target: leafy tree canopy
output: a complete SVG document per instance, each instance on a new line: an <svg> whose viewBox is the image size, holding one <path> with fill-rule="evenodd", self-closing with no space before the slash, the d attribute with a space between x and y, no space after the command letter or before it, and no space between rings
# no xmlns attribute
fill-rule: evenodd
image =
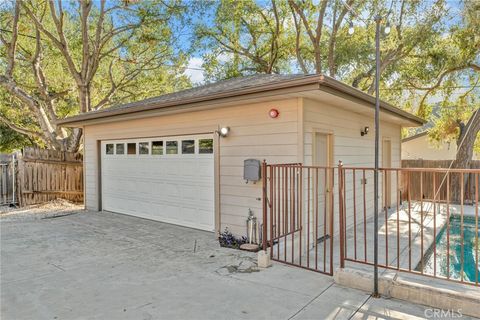
<svg viewBox="0 0 480 320"><path fill-rule="evenodd" d="M19 2L3 2L0 12L1 41L0 54L0 120L9 128L26 135L35 142L58 149L78 150L82 131L57 128L55 120L71 115L181 89L191 85L184 72L189 57L202 57L206 82L255 73L323 73L373 95L375 67L374 58L375 16L381 15L383 29L389 24L391 32L381 38L381 97L405 109L427 119L431 116L432 105L439 103L441 107L440 117L429 135L432 140L466 141L471 148L478 135L475 126L479 107L480 36L480 4L473 0L453 2L445 0L414 1L410 0L261 0L184 1L179 0L123 1L66 1L27 0ZM192 33L191 42L179 41L183 31Z"/></svg>
<svg viewBox="0 0 480 320"><path fill-rule="evenodd" d="M197 27L197 40L206 48L204 57L207 81L260 72L265 73L322 73L338 79L370 94L374 94L375 58L375 16L380 15L384 32L388 24L392 31L381 38L381 98L398 106L398 101L403 101L401 107L428 120L431 116L431 106L439 101L442 108L437 124L430 134L430 138L437 141L446 140L458 140L463 128L479 109L480 53L480 2L467 0L453 3L443 0L421 1L402 0L398 1L354 0L257 1L251 0L241 1L225 0L209 4L208 10L215 12L213 21L199 23ZM474 130L466 130L470 133L477 134ZM467 142L476 139L462 139ZM349 32L353 26L354 33Z"/></svg>
<svg viewBox="0 0 480 320"><path fill-rule="evenodd" d="M99 109L112 105L179 90L190 85L188 78L183 73L187 55L177 45L174 30L180 23L185 7L176 1L82 1L38 1L3 2L0 12L1 41L0 54L0 120L10 128L28 136L38 143L51 148L74 151L79 149L82 133L80 129L68 130L57 127L56 121L67 116Z"/></svg>

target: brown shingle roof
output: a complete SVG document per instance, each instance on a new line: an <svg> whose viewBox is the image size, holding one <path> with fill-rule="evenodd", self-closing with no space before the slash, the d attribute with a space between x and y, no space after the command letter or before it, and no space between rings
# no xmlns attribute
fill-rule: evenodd
<svg viewBox="0 0 480 320"><path fill-rule="evenodd" d="M58 121L59 125L77 124L89 120L145 111L161 108L179 106L199 102L238 96L252 93L312 84L318 84L319 88L323 86L332 88L337 91L342 92L348 95L362 100L370 104L374 103L375 98L359 90L327 76L317 74L313 75L297 74L289 75L267 74L254 75L223 80L218 82L159 96L86 113L66 118ZM423 124L423 120L409 113L382 101L381 108L402 118L415 122L419 124Z"/></svg>
<svg viewBox="0 0 480 320"><path fill-rule="evenodd" d="M223 80L217 82L179 91L129 103L115 106L97 111L91 112L91 113L122 109L143 105L160 104L170 102L183 101L183 100L206 96L218 93L255 87L267 84L305 77L303 74L285 75L273 74L261 74L257 75L254 75Z"/></svg>

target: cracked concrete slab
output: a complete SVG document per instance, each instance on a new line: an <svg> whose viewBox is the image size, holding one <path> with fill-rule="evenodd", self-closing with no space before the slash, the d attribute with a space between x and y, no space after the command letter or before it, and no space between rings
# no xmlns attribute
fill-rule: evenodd
<svg viewBox="0 0 480 320"><path fill-rule="evenodd" d="M356 290L341 288L334 285L332 277L276 263L272 268L257 269L255 254L221 247L211 233L181 227L113 213L84 211L77 214L50 219L0 219L1 231L0 295L1 307L1 319L282 319L336 318L350 317L358 312L380 314L384 311L377 306L364 304L369 294Z"/></svg>

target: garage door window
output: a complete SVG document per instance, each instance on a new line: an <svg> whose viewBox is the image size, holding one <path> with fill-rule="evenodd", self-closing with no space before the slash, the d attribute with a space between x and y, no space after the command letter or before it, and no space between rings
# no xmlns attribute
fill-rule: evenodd
<svg viewBox="0 0 480 320"><path fill-rule="evenodd" d="M183 140L182 143L182 154L194 154L195 152L195 140Z"/></svg>
<svg viewBox="0 0 480 320"><path fill-rule="evenodd" d="M114 144L106 144L106 154L109 155L113 155L114 153Z"/></svg>
<svg viewBox="0 0 480 320"><path fill-rule="evenodd" d="M148 155L149 153L149 143L147 142L140 142L139 145L139 154L142 155Z"/></svg>
<svg viewBox="0 0 480 320"><path fill-rule="evenodd" d="M128 143L127 146L127 154L130 155L135 155L136 153L136 143Z"/></svg>
<svg viewBox="0 0 480 320"><path fill-rule="evenodd" d="M163 153L163 141L152 141L152 155L162 155Z"/></svg>
<svg viewBox="0 0 480 320"><path fill-rule="evenodd" d="M125 145L123 143L120 143L116 144L116 154L119 155L123 155L125 152Z"/></svg>
<svg viewBox="0 0 480 320"><path fill-rule="evenodd" d="M167 141L166 144L166 154L178 154L178 142L176 141Z"/></svg>
<svg viewBox="0 0 480 320"><path fill-rule="evenodd" d="M213 139L200 139L199 142L199 153L202 154L212 154L213 152Z"/></svg>

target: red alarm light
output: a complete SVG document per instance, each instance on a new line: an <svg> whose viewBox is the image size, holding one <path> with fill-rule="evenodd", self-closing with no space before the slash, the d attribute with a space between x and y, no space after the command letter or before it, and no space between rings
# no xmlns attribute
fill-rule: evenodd
<svg viewBox="0 0 480 320"><path fill-rule="evenodd" d="M269 116L272 118L277 118L279 116L279 112L278 110L273 108L273 110L272 108L269 112Z"/></svg>

